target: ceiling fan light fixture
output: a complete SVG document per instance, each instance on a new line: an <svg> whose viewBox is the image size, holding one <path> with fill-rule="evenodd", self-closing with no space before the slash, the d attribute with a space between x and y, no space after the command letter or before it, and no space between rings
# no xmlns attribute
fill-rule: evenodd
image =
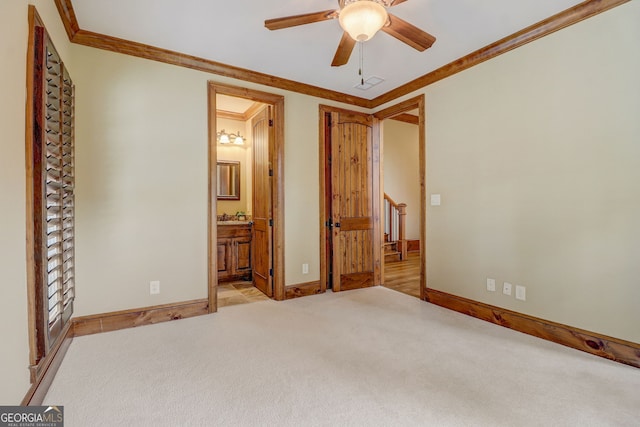
<svg viewBox="0 0 640 427"><path fill-rule="evenodd" d="M340 25L354 40L363 42L370 39L384 26L388 19L388 15L385 8L379 3L374 0L357 0L344 6L339 15L339 21Z"/></svg>

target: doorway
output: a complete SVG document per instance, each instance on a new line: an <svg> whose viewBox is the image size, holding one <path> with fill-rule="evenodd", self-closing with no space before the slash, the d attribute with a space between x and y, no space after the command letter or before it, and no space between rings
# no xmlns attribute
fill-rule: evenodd
<svg viewBox="0 0 640 427"><path fill-rule="evenodd" d="M381 220L381 210L384 206L384 195L381 169L383 153L380 146L381 131L379 123L390 118L410 122L418 127L418 171L419 201L416 207L416 213L419 217L419 242L407 242L407 250L414 281L418 282L420 300L426 300L427 279L426 272L426 148L425 125L425 103L424 94L380 111L374 114L371 128L372 134L372 184L374 207L374 233L373 249L375 277L372 285L384 284L385 270L382 252L383 246L384 225ZM338 178L334 162L337 154L333 143L335 133L346 135L345 129L335 127L335 113L341 113L347 117L367 116L363 114L326 106L320 106L320 151L319 155L320 163L320 261L321 291L332 288L340 279L335 277L336 262L353 263L353 256L348 250L336 243L336 237L340 236L342 227L336 227L335 202L343 203L340 192L346 189L344 182L338 185L334 182ZM337 194L331 189L339 186Z"/></svg>
<svg viewBox="0 0 640 427"><path fill-rule="evenodd" d="M418 131L419 123L418 111L416 109L387 118L381 122L381 142L384 203L382 212L384 232L383 236L384 286L396 291L420 298L420 268L419 252L421 243L419 230L420 216L420 203Z"/></svg>
<svg viewBox="0 0 640 427"><path fill-rule="evenodd" d="M218 307L218 286L219 272L232 278L246 279L248 274L257 288L265 294L277 300L284 300L284 262L283 258L284 228L283 173L284 129L284 98L278 95L210 82L208 86L209 155L208 260L208 290L209 312L216 312ZM239 159L218 159L218 139L223 136L235 138L243 135L251 135L252 147L242 150L240 141L234 149L225 151L225 156ZM249 107L242 113L220 110L218 104L223 97L248 102ZM230 164L238 168L237 175L219 173L220 165L226 166ZM245 123L244 129L222 128L230 122L241 128L240 123ZM239 298L249 291L245 285L237 289ZM228 227L219 232L218 227L227 220L231 220ZM221 187L231 194L218 197ZM244 169L251 169L249 174L241 174ZM248 216L251 211L250 221L241 221ZM223 212L220 216L219 201ZM230 183L235 184L236 191Z"/></svg>
<svg viewBox="0 0 640 427"><path fill-rule="evenodd" d="M405 208L407 216L413 212L419 219L417 230L410 231L411 235L404 236L411 237L417 233L419 237L417 241L413 238L408 238L404 243L404 254L399 255L402 259L398 262L388 262L383 267L384 284L391 288L426 300L426 160L424 94L376 113L375 116L385 124L391 120L410 126L417 126L417 149L409 148L413 151L409 155L417 155L417 183L408 183L412 186L417 184L419 196L412 210L410 205ZM386 206L391 206L390 211L394 210L392 204L400 205L404 204L402 200L392 201L392 203L387 202ZM385 178L384 182L388 184L386 189L394 188L393 181ZM389 147L392 141L383 141L381 145ZM384 170L393 173L393 170L384 165ZM415 132L408 131L408 135L415 135ZM413 199L409 192L402 192ZM394 199L392 195L388 195L390 199Z"/></svg>

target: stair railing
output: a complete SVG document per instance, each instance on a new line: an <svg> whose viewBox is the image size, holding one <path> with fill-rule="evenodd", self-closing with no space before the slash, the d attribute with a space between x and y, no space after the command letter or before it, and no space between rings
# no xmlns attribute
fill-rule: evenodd
<svg viewBox="0 0 640 427"><path fill-rule="evenodd" d="M385 193L384 196L384 233L387 238L387 242L397 242L397 247L400 254L400 260L405 260L407 257L407 241L405 237L406 223L406 203L397 203Z"/></svg>

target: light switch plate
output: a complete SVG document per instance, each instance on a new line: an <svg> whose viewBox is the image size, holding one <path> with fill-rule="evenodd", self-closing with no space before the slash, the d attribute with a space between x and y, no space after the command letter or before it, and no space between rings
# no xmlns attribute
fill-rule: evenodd
<svg viewBox="0 0 640 427"><path fill-rule="evenodd" d="M487 278L486 287L487 287L487 291L495 292L496 290L496 284L495 279L489 278Z"/></svg>
<svg viewBox="0 0 640 427"><path fill-rule="evenodd" d="M431 194L431 206L440 206L441 204L441 195L439 194Z"/></svg>
<svg viewBox="0 0 640 427"><path fill-rule="evenodd" d="M516 284L515 291L515 298L519 300L525 301L526 299L526 290L525 286L517 285Z"/></svg>

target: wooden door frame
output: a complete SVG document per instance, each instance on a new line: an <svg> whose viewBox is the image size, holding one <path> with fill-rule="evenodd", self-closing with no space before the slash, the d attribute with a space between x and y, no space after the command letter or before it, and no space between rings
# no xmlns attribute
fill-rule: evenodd
<svg viewBox="0 0 640 427"><path fill-rule="evenodd" d="M273 142L273 162L272 205L273 227L272 233L273 245L273 284L275 300L284 300L285 296L284 277L284 97L270 93L209 81L208 86L208 220L208 312L212 313L217 311L217 289L218 285L217 270L217 203L216 190L217 186L215 169L217 162L217 130L216 95L219 94L248 99L273 106L274 135Z"/></svg>
<svg viewBox="0 0 640 427"><path fill-rule="evenodd" d="M424 94L373 113L375 117L382 121L402 113L417 109L419 113L419 143L419 173L420 195L420 295L420 299L427 300L426 249L426 179L426 136L425 131L426 127L425 116L425 98Z"/></svg>
<svg viewBox="0 0 640 427"><path fill-rule="evenodd" d="M330 262L327 258L327 237L329 230L326 225L327 202L326 195L328 190L326 183L327 174L332 174L326 168L325 161L327 154L326 141L325 113L340 112L350 114L360 114L369 115L373 118L372 129L372 154L373 166L372 171L373 187L372 192L374 228L373 238L374 250L374 285L380 285L383 277L382 246L382 223L381 219L382 193L380 146L380 132L379 119L374 115L320 104L319 109L319 182L320 186L319 197L320 260L320 292L326 292L329 279L329 268Z"/></svg>

